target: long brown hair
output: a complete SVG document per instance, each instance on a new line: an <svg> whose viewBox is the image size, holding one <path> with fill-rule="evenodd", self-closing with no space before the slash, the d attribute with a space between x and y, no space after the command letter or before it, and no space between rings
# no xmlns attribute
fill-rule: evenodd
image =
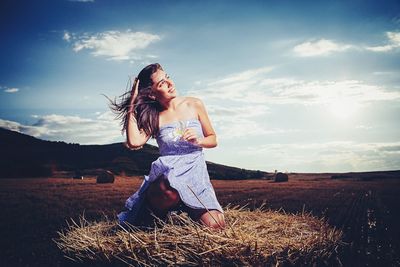
<svg viewBox="0 0 400 267"><path fill-rule="evenodd" d="M145 134L154 138L158 135L159 129L159 114L163 107L157 101L150 98L151 89L153 82L150 76L158 70L163 70L160 64L156 63L147 66L141 70L138 76L135 80L132 87L128 82L128 90L123 95L119 96L119 101L116 99L112 100L107 97L110 102L109 106L113 113L116 114L116 119L121 120L122 130L121 128L122 135L125 131L128 123L128 114L131 110L137 122L138 128L146 133ZM133 88L135 88L138 79L139 81L138 93L132 107L130 103L133 92Z"/></svg>

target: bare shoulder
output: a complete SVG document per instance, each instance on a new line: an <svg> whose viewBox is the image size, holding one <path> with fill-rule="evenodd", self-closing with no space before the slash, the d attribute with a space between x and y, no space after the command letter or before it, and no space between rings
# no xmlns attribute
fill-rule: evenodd
<svg viewBox="0 0 400 267"><path fill-rule="evenodd" d="M206 110L202 100L198 98L189 96L184 98L186 98L186 100L185 100L187 108L196 114L196 118L197 116L201 121L202 119L202 118L206 112Z"/></svg>
<svg viewBox="0 0 400 267"><path fill-rule="evenodd" d="M176 99L178 103L178 105L185 105L183 106L193 105L198 101L200 101L201 100L195 97L185 96L179 96L177 97L176 98Z"/></svg>
<svg viewBox="0 0 400 267"><path fill-rule="evenodd" d="M197 109L203 107L204 105L201 99L194 97L187 96L186 98L185 96L185 100L187 104L188 105L194 107Z"/></svg>

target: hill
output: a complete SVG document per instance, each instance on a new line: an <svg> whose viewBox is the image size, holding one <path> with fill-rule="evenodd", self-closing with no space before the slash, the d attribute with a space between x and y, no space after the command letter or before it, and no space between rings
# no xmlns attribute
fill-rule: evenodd
<svg viewBox="0 0 400 267"><path fill-rule="evenodd" d="M71 177L78 173L85 175L95 175L101 170L107 169L117 174L130 176L147 174L150 169L151 163L159 157L158 147L146 144L141 150L132 151L124 147L122 143L116 143L104 145L82 145L74 143L68 143L60 141L46 141L28 135L5 129L0 128L0 178L39 177L45 177L58 176ZM268 176L266 172L243 169L210 162L206 162L211 179L247 179L264 178Z"/></svg>

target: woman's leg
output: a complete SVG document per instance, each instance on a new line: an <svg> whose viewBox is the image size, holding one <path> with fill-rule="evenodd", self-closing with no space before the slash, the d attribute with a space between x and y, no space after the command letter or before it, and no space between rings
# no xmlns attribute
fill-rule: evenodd
<svg viewBox="0 0 400 267"><path fill-rule="evenodd" d="M181 201L179 194L175 189L171 187L167 179L161 176L150 185L146 193L146 200L149 206L153 211L156 215L162 218L165 217L168 211L179 205Z"/></svg>

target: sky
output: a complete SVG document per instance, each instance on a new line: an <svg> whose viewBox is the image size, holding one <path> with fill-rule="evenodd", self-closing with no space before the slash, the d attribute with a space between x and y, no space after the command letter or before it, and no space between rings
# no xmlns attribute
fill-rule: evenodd
<svg viewBox="0 0 400 267"><path fill-rule="evenodd" d="M218 138L218 147L204 150L207 160L236 167L266 171L299 172L341 172L400 170L400 5L398 1L177 1L66 0L36 1L2 0L0 6L0 127L31 135L41 139L83 144L107 144L125 141L120 125L108 107L107 99L103 95L113 98L126 92L128 81L148 64L159 62L174 81L179 95L198 97L203 101ZM155 139L148 142L156 146Z"/></svg>

